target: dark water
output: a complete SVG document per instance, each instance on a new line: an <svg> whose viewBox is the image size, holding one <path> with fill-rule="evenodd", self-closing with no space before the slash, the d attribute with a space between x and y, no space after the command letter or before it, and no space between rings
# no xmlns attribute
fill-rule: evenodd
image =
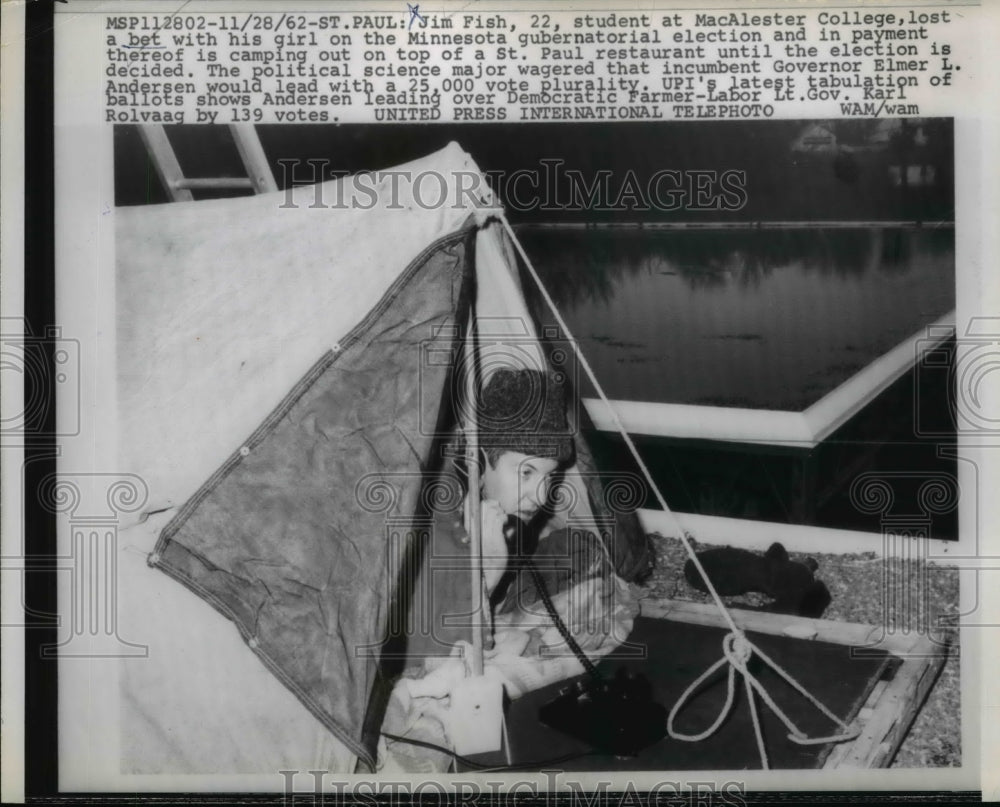
<svg viewBox="0 0 1000 807"><path fill-rule="evenodd" d="M517 234L611 399L788 410L803 410L900 342L955 308L954 231L874 228L788 230L673 231L524 228ZM553 321L543 310L542 322Z"/></svg>

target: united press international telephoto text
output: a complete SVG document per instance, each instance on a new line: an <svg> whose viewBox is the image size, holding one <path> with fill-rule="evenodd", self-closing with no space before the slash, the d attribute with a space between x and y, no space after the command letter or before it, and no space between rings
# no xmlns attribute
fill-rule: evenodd
<svg viewBox="0 0 1000 807"><path fill-rule="evenodd" d="M105 122L118 123L193 123L529 121L591 121L800 117L807 109L811 116L917 116L928 99L953 92L961 77L962 56L956 43L963 18L952 10L831 10L790 13L603 12L423 13L411 4L403 13L179 13L106 16Z"/></svg>

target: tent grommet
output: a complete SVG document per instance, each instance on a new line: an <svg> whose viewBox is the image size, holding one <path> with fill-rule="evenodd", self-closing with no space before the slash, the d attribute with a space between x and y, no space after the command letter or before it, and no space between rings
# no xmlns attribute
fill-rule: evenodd
<svg viewBox="0 0 1000 807"><path fill-rule="evenodd" d="M247 643L250 648L256 650L259 646L259 642L256 636L249 638Z"/></svg>
<svg viewBox="0 0 1000 807"><path fill-rule="evenodd" d="M250 453L250 449L246 446L242 446L239 451L240 456L246 458Z"/></svg>

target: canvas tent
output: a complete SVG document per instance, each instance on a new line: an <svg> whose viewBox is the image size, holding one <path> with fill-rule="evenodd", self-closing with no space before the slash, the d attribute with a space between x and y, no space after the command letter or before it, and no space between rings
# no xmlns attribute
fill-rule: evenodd
<svg viewBox="0 0 1000 807"><path fill-rule="evenodd" d="M275 772L283 767L330 770L372 767L385 699L384 641L393 609L413 596L396 562L400 555L425 552L428 503L444 489L434 485L446 439L460 424L463 403L455 391L471 319L477 323L476 361L482 381L496 366L546 366L522 293L516 260L505 230L489 218L493 202L481 173L467 154L455 145L387 173L252 197L118 209L116 216L119 450L124 469L145 479L149 496L136 521L121 533L121 635L141 636L150 649L150 659L122 661L122 769L126 772ZM619 575L630 579L647 569L649 554L634 515L611 512L584 441L577 436L577 466L565 477L570 491L553 519L604 534Z"/></svg>

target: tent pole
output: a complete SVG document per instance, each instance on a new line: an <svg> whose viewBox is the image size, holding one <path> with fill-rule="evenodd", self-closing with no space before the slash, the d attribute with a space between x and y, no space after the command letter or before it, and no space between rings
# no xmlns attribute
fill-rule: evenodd
<svg viewBox="0 0 1000 807"><path fill-rule="evenodd" d="M483 559L482 552L479 441L477 410L475 349L474 338L475 320L474 311L470 311L470 318L464 345L466 373L466 442L468 477L468 506L471 555L470 564L473 621L472 630L472 676L482 676L484 671L484 650L483 633L486 622L484 616L484 586L482 570Z"/></svg>

